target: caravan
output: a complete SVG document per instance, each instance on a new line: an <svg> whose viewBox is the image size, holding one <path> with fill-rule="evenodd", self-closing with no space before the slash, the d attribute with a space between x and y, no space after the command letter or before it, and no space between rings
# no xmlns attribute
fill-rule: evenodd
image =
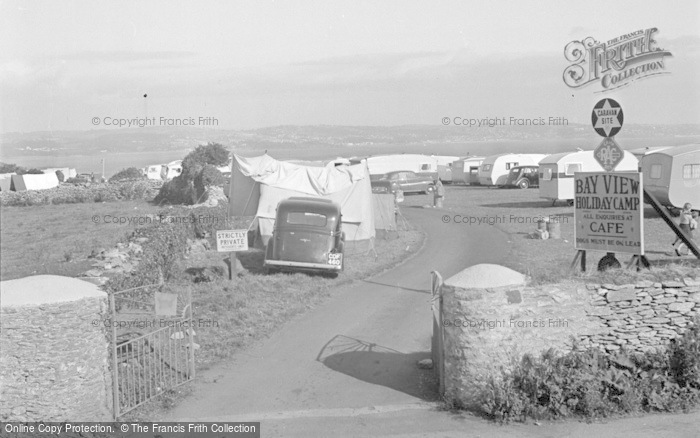
<svg viewBox="0 0 700 438"><path fill-rule="evenodd" d="M437 180L438 172L437 159L426 155L414 154L398 154L394 155L371 156L365 159L371 175L382 175L396 171L410 171L420 175L429 175L433 180ZM349 161L353 164L358 164L363 160L360 158L354 158Z"/></svg>
<svg viewBox="0 0 700 438"><path fill-rule="evenodd" d="M680 208L686 203L691 203L694 209L700 209L700 144L691 144L687 145L666 148L648 154L642 157L640 167L644 175L644 189L655 196L661 204L671 207Z"/></svg>
<svg viewBox="0 0 700 438"><path fill-rule="evenodd" d="M455 156L443 156L433 155L430 157L435 159L437 164L437 168L438 178L440 178L442 182L446 182L451 183L454 181L453 170L452 168L455 161L459 160L459 157Z"/></svg>
<svg viewBox="0 0 700 438"><path fill-rule="evenodd" d="M182 173L182 160L175 160L163 166L165 170L163 180L170 180L178 176Z"/></svg>
<svg viewBox="0 0 700 438"><path fill-rule="evenodd" d="M489 186L501 186L505 184L508 174L512 168L518 166L531 165L535 166L547 155L541 154L514 154L509 153L505 154L493 155L484 159L479 170L479 184Z"/></svg>
<svg viewBox="0 0 700 438"><path fill-rule="evenodd" d="M540 197L554 201L559 200L574 200L574 172L591 172L604 171L603 167L597 162L594 156L594 150L552 154L541 160L539 164L539 191ZM625 151L623 158L617 166L615 171L637 171L638 165L638 160L631 152Z"/></svg>
<svg viewBox="0 0 700 438"><path fill-rule="evenodd" d="M156 165L149 165L149 166L145 168L145 172L144 172L147 178L147 179L154 180L162 180L163 170L163 165L158 164Z"/></svg>
<svg viewBox="0 0 700 438"><path fill-rule="evenodd" d="M452 166L452 173L453 183L459 183L475 185L479 185L479 176L478 178L479 168L483 162L484 157L468 157L455 161Z"/></svg>

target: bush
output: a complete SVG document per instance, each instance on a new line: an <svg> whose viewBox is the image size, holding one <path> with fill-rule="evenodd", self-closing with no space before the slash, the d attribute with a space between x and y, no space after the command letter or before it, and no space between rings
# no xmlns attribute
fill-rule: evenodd
<svg viewBox="0 0 700 438"><path fill-rule="evenodd" d="M22 167L15 165L17 164L4 163L0 162L0 174L11 173L21 174L24 173L24 169Z"/></svg>
<svg viewBox="0 0 700 438"><path fill-rule="evenodd" d="M229 153L227 149L218 143L209 143L198 147L184 158L182 163L183 169L182 174L165 183L154 201L160 203L193 205L200 200L207 185L223 185L223 178L221 174L215 167L228 164L229 158Z"/></svg>
<svg viewBox="0 0 700 438"><path fill-rule="evenodd" d="M560 354L553 350L546 351L537 358L527 354L519 362L484 380L478 401L482 413L500 421L521 420L525 418L599 417L616 414L646 411L676 411L689 409L700 404L700 317L697 317L693 326L662 351L633 354L623 350L614 356L607 355L595 349Z"/></svg>
<svg viewBox="0 0 700 438"><path fill-rule="evenodd" d="M116 182L130 180L137 180L146 178L140 169L134 167L130 167L122 170L117 173L110 178L108 182Z"/></svg>
<svg viewBox="0 0 700 438"><path fill-rule="evenodd" d="M194 183L194 187L196 191L197 199L202 199L207 187L212 186L223 186L224 182L224 178L221 172L212 165L205 165L195 178Z"/></svg>
<svg viewBox="0 0 700 438"><path fill-rule="evenodd" d="M160 205L169 204L178 204L191 205L196 203L197 197L193 182L187 180L181 175L164 183L154 200L154 202Z"/></svg>
<svg viewBox="0 0 700 438"><path fill-rule="evenodd" d="M39 169L35 168L34 168L27 170L22 173L27 174L43 174L44 172Z"/></svg>
<svg viewBox="0 0 700 438"><path fill-rule="evenodd" d="M184 158L182 163L183 169L182 173L187 179L192 180L200 173L203 167L207 165L217 166L223 166L229 164L229 152L223 145L216 143L210 143L206 145L201 145L191 152Z"/></svg>

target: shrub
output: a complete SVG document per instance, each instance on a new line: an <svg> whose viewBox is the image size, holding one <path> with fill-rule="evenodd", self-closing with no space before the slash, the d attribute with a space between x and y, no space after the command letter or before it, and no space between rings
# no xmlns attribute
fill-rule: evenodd
<svg viewBox="0 0 700 438"><path fill-rule="evenodd" d="M623 350L612 357L595 349L580 351L576 349L566 354L560 354L553 350L546 351L538 357L527 355L508 369L501 369L500 373L487 379L482 383L478 401L482 413L502 422L527 418L556 418L574 416L589 417L600 417L615 414L645 411L676 411L689 409L700 404L700 316L684 334L669 345L666 350L634 354Z"/></svg>
<svg viewBox="0 0 700 438"><path fill-rule="evenodd" d="M680 386L700 390L700 316L696 316L694 323L681 337L670 344L669 349L669 356L671 373Z"/></svg>
<svg viewBox="0 0 700 438"><path fill-rule="evenodd" d="M24 169L21 167L15 164L5 163L0 162L0 174L9 173L15 173L20 174L24 173Z"/></svg>
<svg viewBox="0 0 700 438"><path fill-rule="evenodd" d="M229 159L229 152L223 145L216 143L209 143L206 145L201 145L187 155L182 161L183 170L182 174L188 179L193 180L201 171L205 165L220 166L228 165Z"/></svg>
<svg viewBox="0 0 700 438"><path fill-rule="evenodd" d="M221 172L212 165L205 165L197 175L194 180L194 187L196 191L197 199L201 199L206 190L206 187L211 186L222 186L224 183L224 178Z"/></svg>
<svg viewBox="0 0 700 438"><path fill-rule="evenodd" d="M145 179L145 176L140 169L134 167L130 167L122 170L117 173L111 177L110 176L109 182L116 182L128 180L134 180Z"/></svg>
<svg viewBox="0 0 700 438"><path fill-rule="evenodd" d="M207 185L223 185L223 179L221 173L214 167L227 164L229 159L229 152L225 147L217 143L209 143L198 147L184 158L182 163L183 169L182 174L165 183L154 201L160 203L193 205L202 197Z"/></svg>
<svg viewBox="0 0 700 438"><path fill-rule="evenodd" d="M43 174L44 172L39 169L35 168L34 168L27 170L23 173L26 174Z"/></svg>

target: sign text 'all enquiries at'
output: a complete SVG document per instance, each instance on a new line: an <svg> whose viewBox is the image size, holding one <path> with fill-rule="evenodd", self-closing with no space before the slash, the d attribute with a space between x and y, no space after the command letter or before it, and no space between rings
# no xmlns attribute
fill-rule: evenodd
<svg viewBox="0 0 700 438"><path fill-rule="evenodd" d="M244 251L248 251L248 245L247 230L219 230L216 232L217 244L217 251L221 252Z"/></svg>
<svg viewBox="0 0 700 438"><path fill-rule="evenodd" d="M644 255L643 228L643 203L642 174L638 172L576 172L574 177L575 191L575 249L580 250L592 250Z"/></svg>

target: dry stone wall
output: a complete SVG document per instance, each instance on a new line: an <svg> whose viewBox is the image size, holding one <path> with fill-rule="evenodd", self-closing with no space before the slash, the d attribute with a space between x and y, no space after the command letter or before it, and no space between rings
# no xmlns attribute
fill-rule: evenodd
<svg viewBox="0 0 700 438"><path fill-rule="evenodd" d="M2 282L2 304L0 308L0 421L108 421L112 419L112 387L108 361L109 349L107 334L103 324L94 325L92 321L101 321L107 318L107 295L89 283L74 279L66 279L74 283L63 284L65 277L38 276L47 278L29 284L26 292L14 286L27 279ZM82 294L70 285L95 288L92 293Z"/></svg>
<svg viewBox="0 0 700 438"><path fill-rule="evenodd" d="M508 368L526 353L537 355L551 347L563 352L576 348L596 347L611 353L624 347L636 352L665 346L670 340L682 334L694 316L700 314L700 279L687 278L680 281L658 283L646 282L624 285L566 283L533 287L511 287L468 289L445 284L441 285L444 362L443 369L446 399L471 408L487 378L499 375L502 368Z"/></svg>

